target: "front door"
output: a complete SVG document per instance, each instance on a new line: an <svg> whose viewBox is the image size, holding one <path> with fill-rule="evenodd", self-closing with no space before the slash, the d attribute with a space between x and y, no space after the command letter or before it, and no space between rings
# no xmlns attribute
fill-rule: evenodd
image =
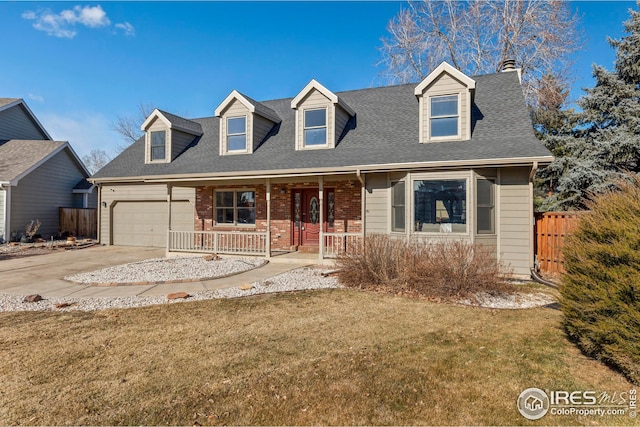
<svg viewBox="0 0 640 427"><path fill-rule="evenodd" d="M318 246L320 234L320 208L319 189L295 189L293 192L293 224L292 244L298 246ZM334 198L334 193L332 189L324 190L325 197L324 210L324 232L333 232Z"/></svg>

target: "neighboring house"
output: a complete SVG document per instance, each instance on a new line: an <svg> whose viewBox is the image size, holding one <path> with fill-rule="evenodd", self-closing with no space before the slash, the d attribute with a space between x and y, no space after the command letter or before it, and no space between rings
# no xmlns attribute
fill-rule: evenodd
<svg viewBox="0 0 640 427"><path fill-rule="evenodd" d="M54 141L22 99L10 98L0 98L0 241L19 239L25 231L25 227L33 220L39 220L41 224L38 234L49 236L59 232L59 207L97 207L97 189L85 180L90 175L71 147L68 142Z"/></svg>
<svg viewBox="0 0 640 427"><path fill-rule="evenodd" d="M278 251L317 251L320 258L337 255L368 234L379 233L428 241L432 239L460 239L491 246L500 260L510 265L518 276L528 276L533 263L533 176L537 168L553 161L551 153L534 137L517 70L470 78L444 62L420 83L333 93L314 79L293 98L258 102L234 90L216 107L214 117L189 120L156 109L141 126L146 134L90 179L99 186L100 201L99 230L101 243L116 245L144 245L164 247L172 251L215 251L221 253L257 253L269 256Z"/></svg>

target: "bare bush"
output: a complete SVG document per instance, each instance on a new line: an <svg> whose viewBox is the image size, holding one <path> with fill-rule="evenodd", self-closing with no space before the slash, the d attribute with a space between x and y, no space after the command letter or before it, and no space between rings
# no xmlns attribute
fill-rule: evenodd
<svg viewBox="0 0 640 427"><path fill-rule="evenodd" d="M339 272L339 279L345 286L435 298L449 299L467 297L471 297L478 292L494 292L507 290L506 280L511 273L495 257L491 248L460 240L437 240L427 243L397 239L384 235L372 235L366 237L363 251L358 254L345 255L338 260Z"/></svg>

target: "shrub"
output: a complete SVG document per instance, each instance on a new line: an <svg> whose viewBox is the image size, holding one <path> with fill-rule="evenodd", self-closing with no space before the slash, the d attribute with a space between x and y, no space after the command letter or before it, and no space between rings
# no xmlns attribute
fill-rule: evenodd
<svg viewBox="0 0 640 427"><path fill-rule="evenodd" d="M501 291L506 288L504 280L508 274L504 266L497 262L491 248L459 240L437 240L427 244L419 242L392 238L386 235L369 235L365 240L363 250L356 254L346 255L338 259L338 278L345 286L430 297L451 299L456 298L471 297L478 292L492 292Z"/></svg>
<svg viewBox="0 0 640 427"><path fill-rule="evenodd" d="M575 230L565 243L563 250L565 262L565 273L562 277L561 304L565 317L565 328L568 335L586 353L619 369L634 383L640 385L640 179L635 175L616 183L617 190L613 190L594 196L587 204L590 212L581 217Z"/></svg>

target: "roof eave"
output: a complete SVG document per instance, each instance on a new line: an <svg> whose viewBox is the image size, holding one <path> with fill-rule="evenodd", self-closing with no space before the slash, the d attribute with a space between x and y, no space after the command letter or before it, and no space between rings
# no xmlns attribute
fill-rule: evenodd
<svg viewBox="0 0 640 427"><path fill-rule="evenodd" d="M418 169L459 168L480 167L494 167L527 166L532 165L537 162L539 166L547 165L553 161L554 156L535 156L531 157L525 157L494 159L480 159L422 162L393 163L374 165L356 165L341 167L329 167L298 169L284 169L257 171L229 172L216 172L200 174L179 174L147 176L88 178L91 183L98 184L124 182L157 182L180 181L204 181L238 179L272 178L317 175L341 175L351 173L367 173Z"/></svg>

